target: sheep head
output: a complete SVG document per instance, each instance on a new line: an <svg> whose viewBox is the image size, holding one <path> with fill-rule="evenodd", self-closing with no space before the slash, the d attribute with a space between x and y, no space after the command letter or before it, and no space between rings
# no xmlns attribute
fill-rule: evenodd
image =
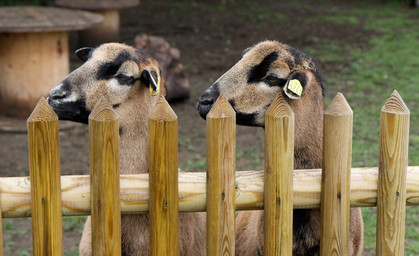
<svg viewBox="0 0 419 256"><path fill-rule="evenodd" d="M161 77L158 63L153 59L147 57L142 51L126 45L117 43L108 43L95 48L82 48L76 51L76 55L85 63L72 72L59 84L52 89L48 98L48 102L52 108L57 114L61 120L70 120L83 123L87 123L89 114L99 99L103 96L107 99L114 109L124 105L128 101L143 100L146 109L151 107L147 105L147 100L160 93L164 95L165 91ZM155 102L154 98L151 102Z"/></svg>
<svg viewBox="0 0 419 256"><path fill-rule="evenodd" d="M265 118L265 112L279 93L282 93L294 111L296 118L300 117L306 120L310 120L309 116L311 112L318 112L317 115L322 112L323 102L323 87L321 81L321 77L313 61L303 53L287 45L274 41L266 41L258 44L245 50L240 60L229 70L224 74L202 94L197 104L198 111L204 119L220 94L224 95L229 101L237 113L236 119L238 124L252 126L264 126Z"/></svg>

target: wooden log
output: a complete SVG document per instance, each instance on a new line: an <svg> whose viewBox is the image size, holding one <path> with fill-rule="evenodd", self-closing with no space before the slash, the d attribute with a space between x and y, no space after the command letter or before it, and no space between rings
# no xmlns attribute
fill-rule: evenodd
<svg viewBox="0 0 419 256"><path fill-rule="evenodd" d="M379 160L378 187L377 216L377 243L376 245L377 255L404 255L405 218L406 196L406 174L408 162L409 126L410 112L398 93L394 91L381 110Z"/></svg>
<svg viewBox="0 0 419 256"><path fill-rule="evenodd" d="M30 181L29 177L0 177L0 202L3 218L31 217ZM86 175L75 175L73 176L61 176L62 211L64 216L90 215L90 177ZM129 175L122 175L120 180L121 192L120 196L121 210L122 214L136 214L148 211L149 193L149 177L148 173ZM236 171L236 210L263 210L264 171ZM206 210L206 172L179 172L179 211L186 212L190 211L194 212ZM294 170L293 195L294 209L308 209L320 207L321 169L310 169L308 170ZM351 207L375 207L377 203L377 190L378 170L377 166L368 168L351 168ZM407 170L407 187L406 202L409 207L419 205L419 166L410 166Z"/></svg>
<svg viewBox="0 0 419 256"><path fill-rule="evenodd" d="M280 94L267 110L265 120L265 167L264 190L264 255L292 255L293 211L293 204L292 199L293 187L294 155L294 113L285 100Z"/></svg>
<svg viewBox="0 0 419 256"><path fill-rule="evenodd" d="M92 255L121 255L120 207L119 200L120 196L119 167L119 126L117 117L106 99L102 97L95 106L89 117L89 139L90 161L91 220L92 250Z"/></svg>
<svg viewBox="0 0 419 256"><path fill-rule="evenodd" d="M350 203L350 180L351 160L352 146L353 112L342 94L338 93L324 113L323 141L322 172L321 201L321 236L320 251L322 256L339 255L348 255L349 241L349 225Z"/></svg>
<svg viewBox="0 0 419 256"><path fill-rule="evenodd" d="M40 97L46 97L51 89L63 79L69 72L69 61L68 38L67 32L41 32L39 33L0 33L0 54L1 58L0 65L0 113L15 116L27 118L37 103Z"/></svg>
<svg viewBox="0 0 419 256"><path fill-rule="evenodd" d="M33 251L33 255L45 256L62 255L62 213L61 208L60 165L58 126L58 117L51 109L45 100L42 97L27 121L28 130L29 159L31 190L31 196Z"/></svg>
<svg viewBox="0 0 419 256"><path fill-rule="evenodd" d="M221 95L217 100L210 112L207 115L206 122L207 128L207 222L207 255L235 255L235 166L236 144L236 116L235 112L225 97Z"/></svg>
<svg viewBox="0 0 419 256"><path fill-rule="evenodd" d="M119 41L120 33L120 17L118 9L111 9L107 10L96 10L92 12L99 14L103 17L103 23L98 27L80 31L79 34L79 46L82 47L90 46L91 47L97 46L103 43L115 42Z"/></svg>
<svg viewBox="0 0 419 256"><path fill-rule="evenodd" d="M151 255L160 256L179 255L178 226L178 141L177 133L178 131L178 120L176 115L167 102L164 97L160 97L149 119L149 152L150 198L149 202L150 208L150 215Z"/></svg>

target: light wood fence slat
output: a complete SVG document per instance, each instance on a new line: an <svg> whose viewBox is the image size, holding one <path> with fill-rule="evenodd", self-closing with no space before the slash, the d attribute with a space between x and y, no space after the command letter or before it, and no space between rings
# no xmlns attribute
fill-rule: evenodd
<svg viewBox="0 0 419 256"><path fill-rule="evenodd" d="M293 187L294 155L294 113L283 97L279 95L266 112L265 123L265 167L264 190L264 255L292 255L292 239L293 207Z"/></svg>
<svg viewBox="0 0 419 256"><path fill-rule="evenodd" d="M102 97L95 106L89 117L89 136L90 158L91 221L92 237L92 255L121 255L121 250L120 210L119 199L120 195L119 168L119 126L117 117L106 99Z"/></svg>
<svg viewBox="0 0 419 256"><path fill-rule="evenodd" d="M28 177L0 177L0 184L0 198L3 218L31 217L30 206L31 202L30 195L30 183ZM64 216L90 215L90 178L86 175L61 176L62 192L62 211ZM148 212L149 192L149 177L147 173L128 175L121 175L121 213L126 214L131 214L143 212ZM264 171L237 171L236 176L236 210L263 210ZM206 211L206 172L179 172L179 211ZM294 209L311 208L320 208L321 169L308 169L306 170L294 170L293 195ZM351 168L351 207L375 207L377 203L377 190L378 170L377 166L369 168ZM419 205L419 166L410 166L407 170L407 186L406 203L410 206Z"/></svg>
<svg viewBox="0 0 419 256"><path fill-rule="evenodd" d="M352 144L353 113L342 93L338 93L324 113L322 172L321 203L321 239L320 248L322 256L341 255L345 256L348 255L349 241L349 224L350 202L350 179Z"/></svg>
<svg viewBox="0 0 419 256"><path fill-rule="evenodd" d="M150 192L150 198L149 202L150 208L151 255L158 256L162 256L179 255L178 224L178 141L177 133L178 131L178 121L177 117L165 99L161 96L149 120L149 133L150 142L149 149L150 154L149 158Z"/></svg>
<svg viewBox="0 0 419 256"><path fill-rule="evenodd" d="M3 256L3 232L1 228L0 231L0 256ZM0 227L3 227L2 222L2 217L3 219L2 215L1 206L0 207Z"/></svg>
<svg viewBox="0 0 419 256"><path fill-rule="evenodd" d="M235 255L235 165L236 143L236 115L233 109L225 97L220 96L207 116L207 209L207 256L220 256Z"/></svg>
<svg viewBox="0 0 419 256"><path fill-rule="evenodd" d="M406 193L406 174L408 162L409 126L410 112L398 93L395 90L383 107L381 112L380 133L379 165L378 186L377 219L377 255L404 255L405 219Z"/></svg>
<svg viewBox="0 0 419 256"><path fill-rule="evenodd" d="M55 113L51 110L45 99L41 98L34 110L27 121L28 129L29 160L31 193L33 252L34 256L54 256L63 254L62 245L62 216L61 203L60 170L59 138L58 133L58 118Z"/></svg>

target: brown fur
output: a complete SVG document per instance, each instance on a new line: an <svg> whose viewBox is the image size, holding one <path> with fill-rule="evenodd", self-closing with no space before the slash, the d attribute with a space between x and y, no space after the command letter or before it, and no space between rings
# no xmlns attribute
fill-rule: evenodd
<svg viewBox="0 0 419 256"><path fill-rule="evenodd" d="M148 119L158 99L158 96L151 96L148 86L140 80L133 85L116 85L117 80L113 78L97 80L97 74L100 64L113 61L123 51L128 53L134 59L124 62L119 70L135 77L140 77L144 69L153 70L160 74L158 64L155 60L148 58L133 48L125 45L112 43L113 44L105 44L94 50L92 55L87 62L68 76L65 81L71 83L74 98L85 98L87 111L91 111L100 97L105 96L119 117L120 127L120 174L128 174L148 172ZM122 255L150 255L150 239L149 214L139 214L137 215L121 215L121 227ZM205 255L205 213L179 213L179 247L180 255ZM80 255L91 255L91 221L89 216L85 225L80 245ZM64 86L58 85L56 89L51 90L49 102L59 115L59 104L54 103L53 94L59 95L59 90ZM165 95L164 85L162 80L160 94Z"/></svg>
<svg viewBox="0 0 419 256"><path fill-rule="evenodd" d="M320 76L313 61L304 54L284 44L273 41L265 41L246 50L242 58L228 71L217 80L214 85L207 89L201 97L198 106L201 116L205 117L215 98L222 93L233 105L238 117L243 114L253 117L237 122L245 125L264 126L265 113L267 108L279 93L282 93L295 114L295 154L294 165L296 169L320 168L322 159L323 95ZM306 256L319 255L320 239L320 210L315 208L310 210L294 210L293 221L293 255ZM246 255L253 256L263 255L264 239L263 229L264 225L264 216L263 211L241 211L236 218L236 255L242 256ZM361 212L359 208L352 208L350 212L350 228L349 255L358 256L362 254L363 248L363 225ZM268 75L273 75L280 79L290 80L295 74L306 79L301 80L304 87L302 95L299 99L290 99L283 91L284 85L278 86L269 85L266 81ZM254 71L254 67L260 65L271 53L277 53L277 58L268 65L266 74L249 83L249 75Z"/></svg>

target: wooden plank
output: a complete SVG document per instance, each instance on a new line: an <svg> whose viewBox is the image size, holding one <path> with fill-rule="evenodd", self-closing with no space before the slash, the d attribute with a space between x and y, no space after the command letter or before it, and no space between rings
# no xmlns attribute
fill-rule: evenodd
<svg viewBox="0 0 419 256"><path fill-rule="evenodd" d="M31 217L30 181L28 177L0 177L0 202L3 218ZM86 175L61 176L62 210L64 216L90 215L90 177ZM142 174L122 175L120 180L121 192L120 199L122 214L137 214L143 212L148 212L149 192L149 176L147 172ZM264 171L237 171L236 176L236 210L263 210L264 180ZM206 211L206 172L179 172L179 211L185 212L190 211ZM293 195L294 209L311 208L320 208L320 195L321 173L320 168L310 170L294 170ZM351 168L351 207L375 207L377 203L377 190L378 170L377 166L369 168ZM407 184L406 203L410 206L419 205L419 166L410 166L407 170Z"/></svg>
<svg viewBox="0 0 419 256"><path fill-rule="evenodd" d="M121 240L120 207L119 200L120 196L119 167L119 126L117 117L108 102L102 97L95 106L89 117L89 139L90 161L90 177L91 205L92 255L121 255Z"/></svg>
<svg viewBox="0 0 419 256"><path fill-rule="evenodd" d="M164 97L160 97L149 119L149 132L150 136L149 149L150 154L149 159L150 191L150 215L151 255L158 256L162 256L179 255L178 220L178 139L177 135L178 129L178 120L176 115L167 102Z"/></svg>
<svg viewBox="0 0 419 256"><path fill-rule="evenodd" d="M353 112L342 94L338 93L324 113L323 148L321 200L321 241L320 245L321 255L325 256L336 255L348 255L349 241L350 192L350 177L352 146Z"/></svg>
<svg viewBox="0 0 419 256"><path fill-rule="evenodd" d="M280 94L267 110L265 120L265 160L264 199L264 255L292 255L292 230L293 216L293 187L294 155L294 113L281 94Z"/></svg>
<svg viewBox="0 0 419 256"><path fill-rule="evenodd" d="M99 1L95 0L58 0L54 3L58 6L69 8L80 9L92 11L97 11L115 9L113 10L120 9L134 7L138 5L140 1L138 0L120 0L116 1L112 0L103 0Z"/></svg>
<svg viewBox="0 0 419 256"><path fill-rule="evenodd" d="M99 15L84 11L52 7L33 7L27 6L25 7L21 6L17 7L14 6L10 7L0 7L0 33L4 32L9 33L36 32L59 32L75 30L80 30L94 27L99 25L103 22L103 18Z"/></svg>
<svg viewBox="0 0 419 256"><path fill-rule="evenodd" d="M410 112L398 93L394 91L381 110L379 160L378 187L377 216L377 242L376 247L377 251L377 255L404 255L405 219L406 195L406 174L408 162L409 126Z"/></svg>
<svg viewBox="0 0 419 256"><path fill-rule="evenodd" d="M42 97L27 121L28 127L29 163L30 171L32 222L33 254L37 256L51 256L63 254L62 245L62 218L61 203L60 170L59 140L58 131L58 117L51 109L45 100Z"/></svg>
<svg viewBox="0 0 419 256"><path fill-rule="evenodd" d="M206 118L207 134L207 211L207 255L235 255L235 166L236 144L236 116L235 112L225 97L220 96L209 113Z"/></svg>

